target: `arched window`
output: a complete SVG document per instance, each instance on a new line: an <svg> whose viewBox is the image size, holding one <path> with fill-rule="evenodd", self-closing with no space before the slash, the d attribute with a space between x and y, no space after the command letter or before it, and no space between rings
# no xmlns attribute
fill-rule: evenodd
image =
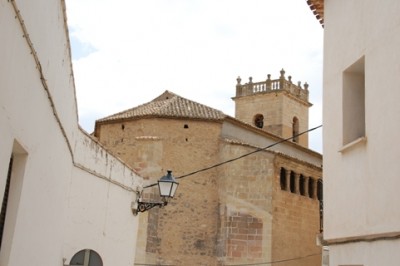
<svg viewBox="0 0 400 266"><path fill-rule="evenodd" d="M72 258L69 266L76 266L80 265L87 266L103 266L103 263L101 258L99 254L93 250L89 249L85 249L76 253Z"/></svg>
<svg viewBox="0 0 400 266"><path fill-rule="evenodd" d="M280 173L280 186L282 190L285 190L287 186L286 179L286 169L282 167Z"/></svg>
<svg viewBox="0 0 400 266"><path fill-rule="evenodd" d="M292 130L292 141L298 143L299 139L299 135L298 137L299 131L299 121L297 117L293 117Z"/></svg>
<svg viewBox="0 0 400 266"><path fill-rule="evenodd" d="M254 125L259 128L263 128L264 124L264 116L262 114L258 114L254 116Z"/></svg>

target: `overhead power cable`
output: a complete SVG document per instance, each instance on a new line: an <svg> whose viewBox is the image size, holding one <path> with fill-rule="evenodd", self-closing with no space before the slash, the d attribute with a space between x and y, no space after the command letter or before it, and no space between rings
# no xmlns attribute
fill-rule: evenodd
<svg viewBox="0 0 400 266"><path fill-rule="evenodd" d="M177 177L174 178L176 179L181 179L198 173L202 172L230 163L248 156L258 152L263 151L282 143L285 142L289 141L297 137L315 130L322 127L322 125L318 125L320 126L317 126L287 138L278 141L263 148L259 148L253 151L234 158L215 164L208 167L203 168ZM157 185L157 183L153 183L144 187L145 188L151 187Z"/></svg>

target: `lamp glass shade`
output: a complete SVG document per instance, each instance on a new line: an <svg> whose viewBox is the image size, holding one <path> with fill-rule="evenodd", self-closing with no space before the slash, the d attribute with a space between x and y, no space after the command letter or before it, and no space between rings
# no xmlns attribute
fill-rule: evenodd
<svg viewBox="0 0 400 266"><path fill-rule="evenodd" d="M162 197L170 197L170 198L174 197L176 190L179 184L172 175L172 171L168 171L167 175L162 177L158 182L158 184L161 198Z"/></svg>

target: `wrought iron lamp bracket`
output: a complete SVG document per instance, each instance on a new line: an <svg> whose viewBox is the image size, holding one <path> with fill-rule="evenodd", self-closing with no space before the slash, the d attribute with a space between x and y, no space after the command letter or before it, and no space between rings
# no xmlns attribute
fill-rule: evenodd
<svg viewBox="0 0 400 266"><path fill-rule="evenodd" d="M131 203L131 207L132 213L136 216L140 212L144 212L149 210L157 206L161 208L167 205L169 199L174 197L177 188L179 184L172 175L172 171L168 170L166 175L160 178L160 180L156 183L142 187L136 191L136 199ZM142 197L143 189L152 187L158 185L160 197L161 197L161 201L157 202L148 202L142 201Z"/></svg>
<svg viewBox="0 0 400 266"><path fill-rule="evenodd" d="M157 206L160 208L161 208L167 205L168 203L167 199L163 197L161 202L148 202L142 201L142 191L137 191L137 200L132 205L132 211L135 216L140 212L145 212Z"/></svg>
<svg viewBox="0 0 400 266"><path fill-rule="evenodd" d="M161 207L160 208L165 206L167 205L167 201L161 202L143 202L139 201L138 204L136 212L144 212L149 210L157 206Z"/></svg>

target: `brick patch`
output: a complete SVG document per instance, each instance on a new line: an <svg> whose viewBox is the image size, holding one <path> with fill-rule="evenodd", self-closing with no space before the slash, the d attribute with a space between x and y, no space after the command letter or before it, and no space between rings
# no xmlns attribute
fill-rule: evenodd
<svg viewBox="0 0 400 266"><path fill-rule="evenodd" d="M228 217L227 226L228 235L227 240L227 257L233 259L242 258L240 259L249 258L247 259L262 258L262 250L263 224L262 220L247 214L236 212Z"/></svg>

